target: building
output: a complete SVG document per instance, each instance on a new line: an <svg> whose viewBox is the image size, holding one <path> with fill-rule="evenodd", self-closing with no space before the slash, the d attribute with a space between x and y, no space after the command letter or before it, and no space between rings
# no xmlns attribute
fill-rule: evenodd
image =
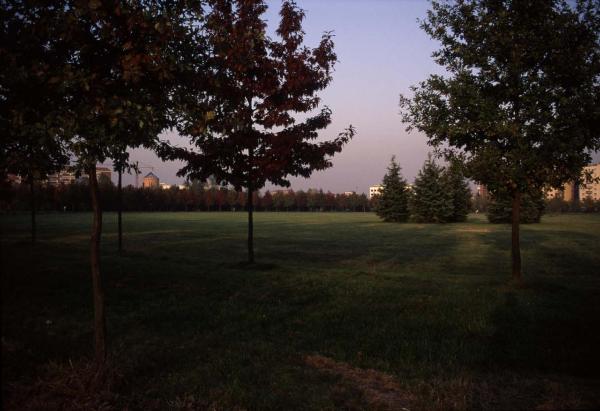
<svg viewBox="0 0 600 411"><path fill-rule="evenodd" d="M110 168L106 167L96 167L96 169L97 179L100 180L102 176L108 179L108 181L112 181L112 171Z"/></svg>
<svg viewBox="0 0 600 411"><path fill-rule="evenodd" d="M68 169L64 169L60 171L60 172L48 175L47 180L47 184L53 186L66 185L71 184L77 182L87 182L89 178L88 174L82 174L77 178L75 171ZM100 180L104 178L108 178L108 181L112 181L112 170L107 167L97 166L96 169L97 179Z"/></svg>
<svg viewBox="0 0 600 411"><path fill-rule="evenodd" d="M354 191L345 191L343 194L346 196L351 196L356 194L356 192Z"/></svg>
<svg viewBox="0 0 600 411"><path fill-rule="evenodd" d="M159 178L152 172L150 172L144 177L143 182L143 188L159 188L160 184Z"/></svg>
<svg viewBox="0 0 600 411"><path fill-rule="evenodd" d="M486 186L482 184L477 184L475 188L475 196L484 199L488 199L489 197L489 192Z"/></svg>
<svg viewBox="0 0 600 411"><path fill-rule="evenodd" d="M67 169L60 170L60 172L48 175L47 180L47 184L53 186L66 185L74 183L77 180L75 172Z"/></svg>
<svg viewBox="0 0 600 411"><path fill-rule="evenodd" d="M562 198L565 202L581 201L579 200L590 199L596 201L600 201L600 163L597 163L584 167L582 173L582 183L572 182L566 183L562 188L556 189L549 189L546 193L546 198ZM588 172L594 181L590 182L586 182L585 179Z"/></svg>
<svg viewBox="0 0 600 411"><path fill-rule="evenodd" d="M160 183L159 184L160 188L164 190L168 190L172 187L171 185L167 183L162 182Z"/></svg>
<svg viewBox="0 0 600 411"><path fill-rule="evenodd" d="M380 195L383 190L383 185L377 184L379 185L376 185L369 187L369 197L370 199L374 197L375 196Z"/></svg>
<svg viewBox="0 0 600 411"><path fill-rule="evenodd" d="M20 185L22 182L22 178L18 175L9 173L6 178L6 181L11 185Z"/></svg>
<svg viewBox="0 0 600 411"><path fill-rule="evenodd" d="M277 189L279 190L274 190L270 193L274 194L278 194L287 195L292 194L294 193L292 189Z"/></svg>
<svg viewBox="0 0 600 411"><path fill-rule="evenodd" d="M596 201L600 200L600 163L597 163L584 167L584 173L590 173L593 181L589 183L586 183L585 180L580 184L578 191L579 196L581 200L590 199Z"/></svg>

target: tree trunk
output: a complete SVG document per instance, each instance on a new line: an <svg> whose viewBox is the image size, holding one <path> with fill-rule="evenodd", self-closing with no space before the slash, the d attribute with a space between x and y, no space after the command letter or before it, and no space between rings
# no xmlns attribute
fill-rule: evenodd
<svg viewBox="0 0 600 411"><path fill-rule="evenodd" d="M248 198L247 202L248 214L248 263L254 263L253 235L253 193L251 183L248 187Z"/></svg>
<svg viewBox="0 0 600 411"><path fill-rule="evenodd" d="M521 262L520 243L520 216L521 194L520 192L514 192L512 200L512 246L511 250L512 262L512 276L514 281L520 284L522 281Z"/></svg>
<svg viewBox="0 0 600 411"><path fill-rule="evenodd" d="M34 177L30 175L29 180L30 185L31 217L31 239L32 243L36 243L37 234L36 217L36 207L35 196Z"/></svg>
<svg viewBox="0 0 600 411"><path fill-rule="evenodd" d="M123 170L119 169L118 174L118 197L117 201L118 213L118 251L121 255L123 250L122 243L122 171Z"/></svg>
<svg viewBox="0 0 600 411"><path fill-rule="evenodd" d="M95 355L96 365L100 367L104 365L106 357L106 329L105 310L104 293L100 271L100 244L102 228L102 213L100 205L99 196L98 184L95 164L89 168L89 179L93 213L93 224L91 236L90 253L90 257L93 286L94 313Z"/></svg>

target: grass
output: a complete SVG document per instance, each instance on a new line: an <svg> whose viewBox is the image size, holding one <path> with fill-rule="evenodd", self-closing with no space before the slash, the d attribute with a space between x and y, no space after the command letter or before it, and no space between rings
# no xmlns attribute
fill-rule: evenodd
<svg viewBox="0 0 600 411"><path fill-rule="evenodd" d="M107 292L108 325L113 376L111 386L92 390L81 376L92 353L91 281L87 257L91 214L42 214L39 218L39 244L28 244L28 215L2 216L2 392L6 409L46 408L165 409L344 409L600 408L600 215L547 215L541 224L522 227L522 248L526 288L510 287L510 227L489 224L480 216L470 216L468 223L446 225L384 224L371 213L256 213L256 267L244 266L246 217L244 213L125 213L125 255L116 254L116 215L106 213L101 265Z"/></svg>

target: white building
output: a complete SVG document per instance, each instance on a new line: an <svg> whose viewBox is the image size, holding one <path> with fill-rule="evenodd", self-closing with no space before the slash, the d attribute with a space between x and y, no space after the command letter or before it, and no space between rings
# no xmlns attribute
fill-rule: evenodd
<svg viewBox="0 0 600 411"><path fill-rule="evenodd" d="M579 195L581 200L588 198L596 201L600 200L600 163L597 163L584 167L584 173L590 173L592 178L594 181L590 183L581 183L579 189Z"/></svg>
<svg viewBox="0 0 600 411"><path fill-rule="evenodd" d="M380 195L383 189L383 185L377 184L379 185L376 185L369 187L369 197L370 199L374 197L375 196Z"/></svg>

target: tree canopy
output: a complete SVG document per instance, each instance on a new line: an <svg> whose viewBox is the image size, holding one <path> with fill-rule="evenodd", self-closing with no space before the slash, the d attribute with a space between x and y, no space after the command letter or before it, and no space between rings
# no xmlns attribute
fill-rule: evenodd
<svg viewBox="0 0 600 411"><path fill-rule="evenodd" d="M513 201L513 214L518 214L521 194L539 190L546 186L558 187L568 180L578 180L582 168L590 161L590 151L600 149L600 4L593 0L579 0L573 5L561 0L543 2L535 1L460 0L450 3L434 1L421 27L434 39L441 43L441 48L433 54L434 60L446 70L444 75L433 75L413 88L412 98L401 97L403 121L427 135L430 144L443 149L449 157L460 156L466 167L468 176L486 185L492 193L502 190L509 192ZM513 215L513 276L520 279L520 255L518 243L518 215Z"/></svg>

